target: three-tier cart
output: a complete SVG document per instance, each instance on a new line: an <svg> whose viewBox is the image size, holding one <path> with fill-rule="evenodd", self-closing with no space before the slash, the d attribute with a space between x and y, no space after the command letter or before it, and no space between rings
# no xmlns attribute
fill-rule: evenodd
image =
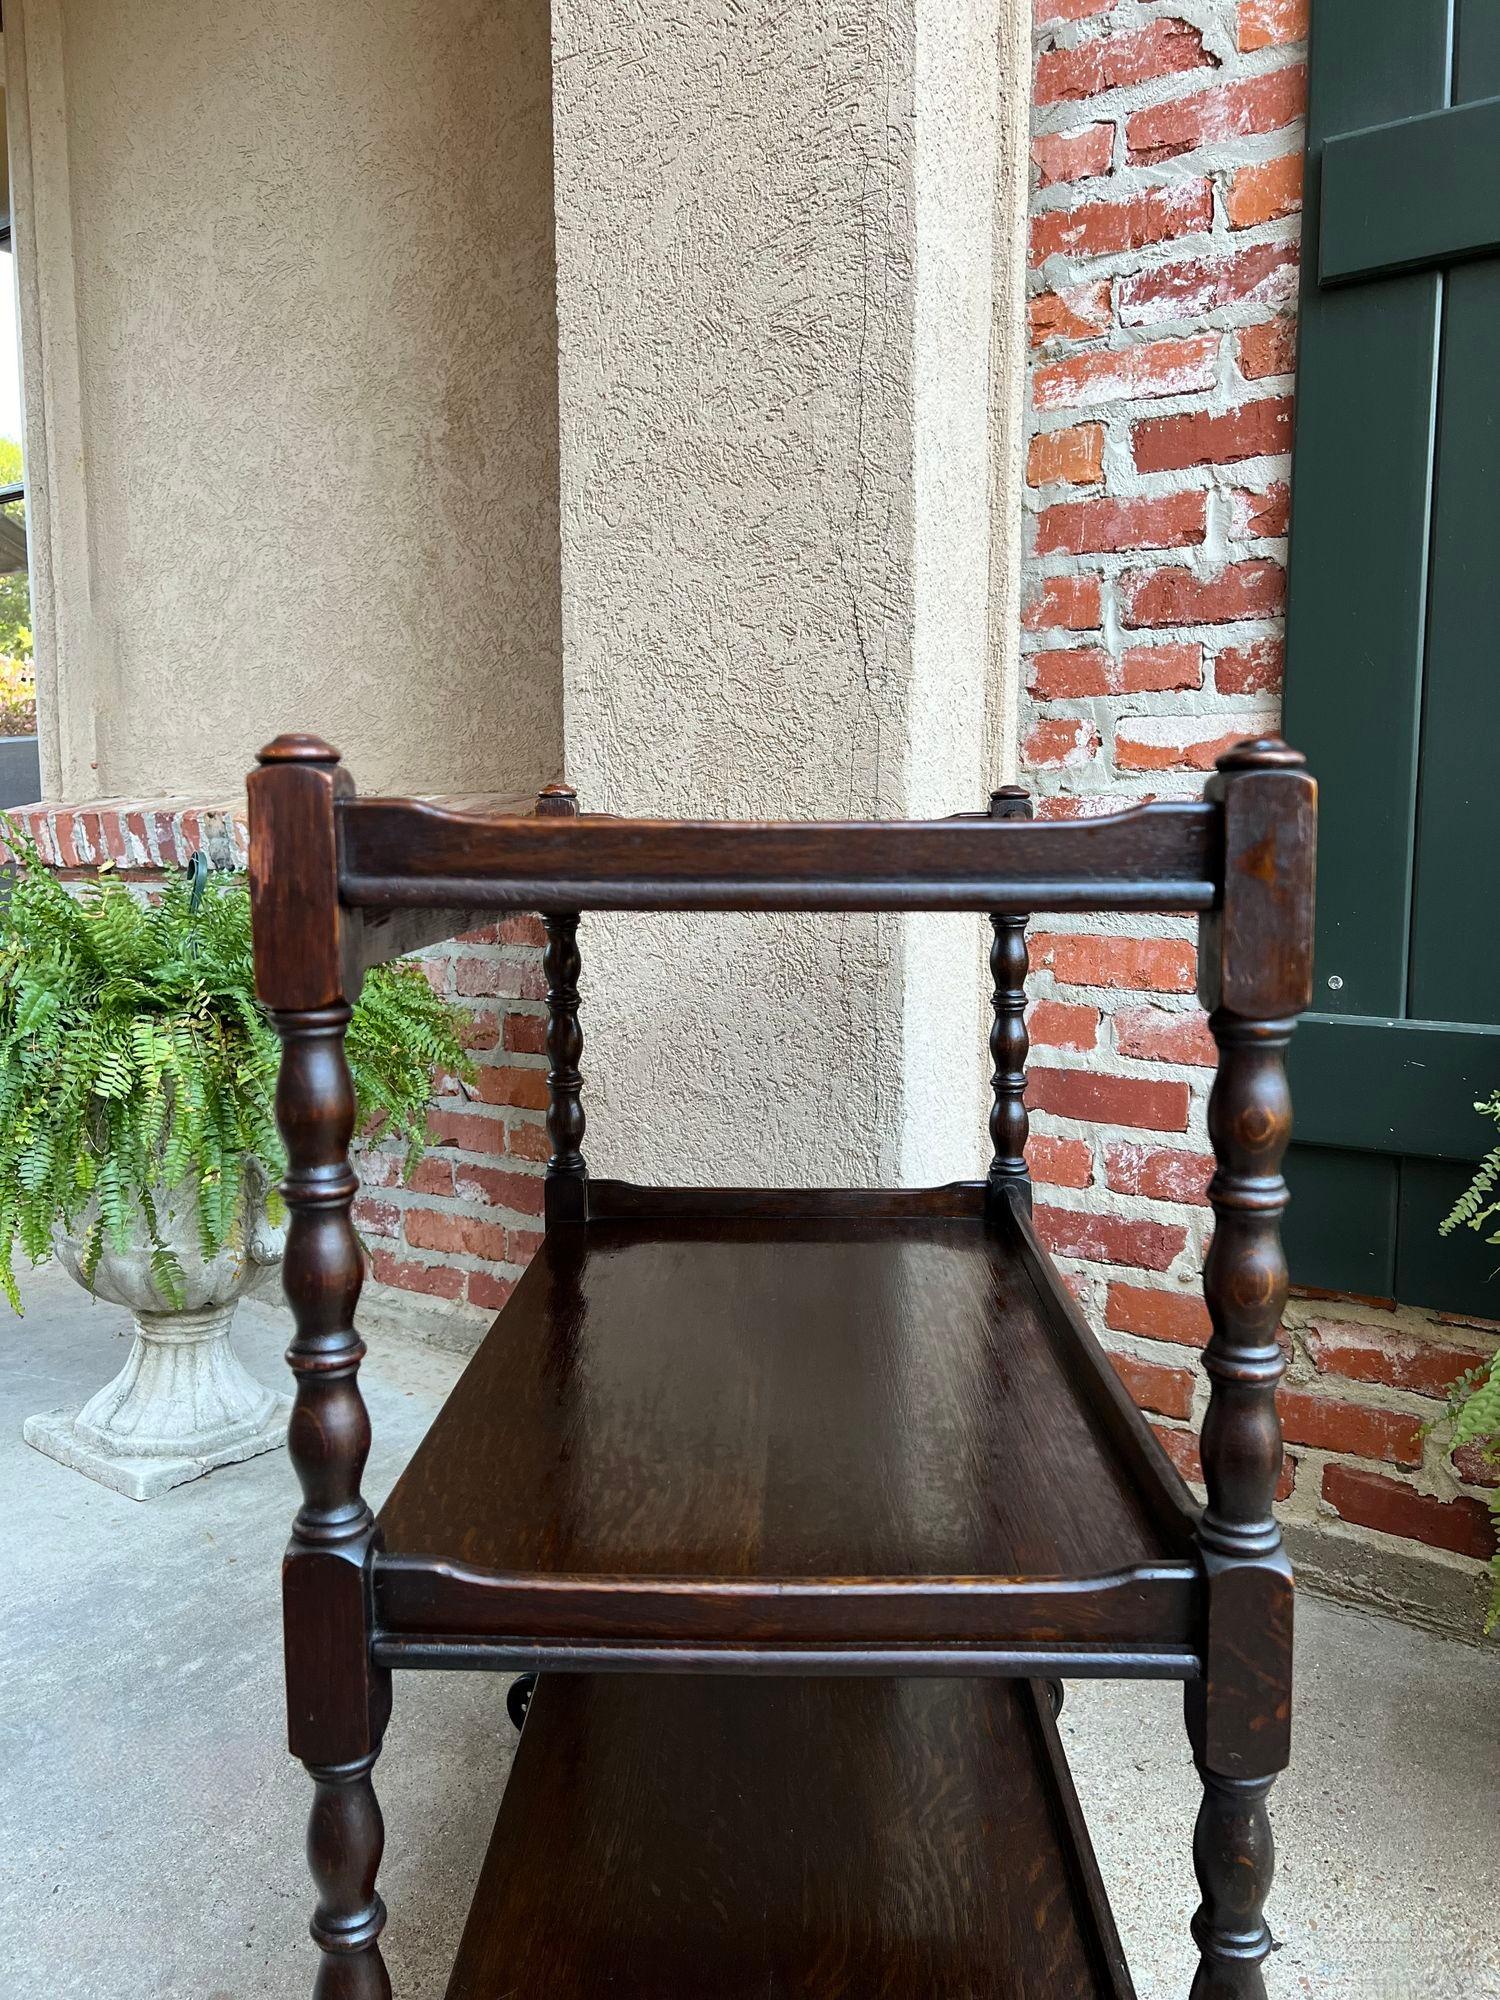
<svg viewBox="0 0 1500 2000"><path fill-rule="evenodd" d="M997 792L987 812L924 823L673 823L586 816L559 786L528 816L480 816L357 793L320 740L282 736L250 779L256 976L285 1046L277 1109L290 1157L286 1287L296 1320L291 1454L304 1491L284 1569L290 1745L312 1775L318 2000L385 2000L375 1768L397 1670L465 1666L539 1676L450 1982L451 2000L1122 2000L1132 1989L1053 1721L1061 1676L1179 1679L1203 1791L1193 1855L1201 1888L1193 2000L1261 2000L1272 1848L1265 1799L1288 1754L1293 1584L1271 1507L1280 1467L1281 1158L1290 1130L1283 1050L1309 994L1315 791L1299 757L1274 738L1229 750L1199 800L1145 805L1111 817L1034 822L1022 793ZM984 911L994 925L993 1162L986 1180L921 1190L645 1188L585 1168L577 922L591 911ZM361 1251L351 1218L353 1098L342 1042L364 968L513 910L542 911L546 925L551 1157L543 1244L378 1517L360 1495L370 1427L359 1389ZM1208 1118L1215 1160L1201 1509L1130 1400L1033 1230L1025 1154L1025 924L1030 912L1198 911L1201 993L1220 1055Z"/></svg>

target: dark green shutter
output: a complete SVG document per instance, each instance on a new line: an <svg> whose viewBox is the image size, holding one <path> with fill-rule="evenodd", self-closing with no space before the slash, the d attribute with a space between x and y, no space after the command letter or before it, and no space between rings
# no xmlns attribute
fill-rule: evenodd
<svg viewBox="0 0 1500 2000"><path fill-rule="evenodd" d="M1500 127L1500 0L1314 0L1290 565L1285 729L1322 783L1315 1006L1292 1045L1296 1140L1287 1167L1293 1195L1286 1235L1293 1282L1500 1318L1500 1252L1470 1232L1439 1240L1437 1224L1495 1134L1471 1103L1500 1085Z"/></svg>

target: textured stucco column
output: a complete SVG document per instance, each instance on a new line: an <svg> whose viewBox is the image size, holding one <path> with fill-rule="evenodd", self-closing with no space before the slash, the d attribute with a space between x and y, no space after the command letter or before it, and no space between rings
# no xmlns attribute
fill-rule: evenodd
<svg viewBox="0 0 1500 2000"><path fill-rule="evenodd" d="M289 726L329 735L366 789L505 792L544 783L561 763L561 665L548 0L267 0L249 11L212 0L9 0L4 27L25 386L28 490L45 790L50 798L235 793L262 741Z"/></svg>
<svg viewBox="0 0 1500 2000"><path fill-rule="evenodd" d="M554 0L554 106L560 362L566 761L586 808L651 814L892 816L979 808L992 779L1010 624L997 618L992 468L1018 403L1008 384L1015 288L997 273L997 199L1015 200L1011 155L1024 140L1024 60L1012 10L1000 0L800 0L788 7L693 4L670 13L611 0ZM962 920L720 918L585 922L592 1163L600 1170L674 1177L887 1181L971 1171L982 1157L981 926Z"/></svg>

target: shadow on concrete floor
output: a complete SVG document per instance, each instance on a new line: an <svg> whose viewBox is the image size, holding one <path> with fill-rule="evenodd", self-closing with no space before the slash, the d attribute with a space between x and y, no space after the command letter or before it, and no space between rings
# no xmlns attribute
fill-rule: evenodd
<svg viewBox="0 0 1500 2000"><path fill-rule="evenodd" d="M277 1567L297 1494L284 1452L229 1469L142 1506L95 1485L22 1444L20 1422L35 1411L79 1404L120 1365L125 1314L90 1302L61 1274L46 1271L28 1283L29 1314L0 1338L0 1496L7 1552L7 1614L0 1642L0 1995L16 2000L291 2000L310 1991L315 1956L305 1933L312 1896L301 1853L309 1784L282 1749ZM1280 1945L1267 1970L1270 2000L1500 2000L1495 1888L1500 1797L1500 1656L1304 1598L1299 1608L1299 1699L1293 1769L1272 1794L1281 1867L1269 1914ZM391 1912L386 1951L398 2000L439 2000L514 1744L498 1676L399 1675L394 1715L377 1778L389 1833L381 1885ZM1185 2000L1194 1963L1186 1926L1196 1899L1188 1854L1197 1793L1172 1686L1075 1682L1062 1730L1142 2000ZM382 1332L363 1376L375 1437L365 1490L379 1504L461 1368L458 1358ZM242 1357L267 1382L282 1380L285 1321L251 1305L237 1322Z"/></svg>

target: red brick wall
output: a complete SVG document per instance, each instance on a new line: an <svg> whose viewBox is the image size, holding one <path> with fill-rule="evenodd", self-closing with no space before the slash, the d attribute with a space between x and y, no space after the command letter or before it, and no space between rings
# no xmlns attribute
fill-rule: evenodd
<svg viewBox="0 0 1500 2000"><path fill-rule="evenodd" d="M528 914L483 927L425 955L424 963L436 990L462 1003L471 1015L466 1041L478 1072L472 1085L445 1080L430 1118L433 1144L408 1186L402 1179L400 1160L384 1153L361 1163L363 1189L355 1217L368 1247L372 1281L453 1308L471 1308L480 1319L501 1307L540 1239L544 1166L549 1152L546 1134L545 988L541 962L544 937L539 919Z"/></svg>
<svg viewBox="0 0 1500 2000"><path fill-rule="evenodd" d="M1208 0L1173 11L1128 0L1037 0L1029 318L1033 345L1024 620L1023 773L1047 816L1087 813L1195 789L1225 743L1276 722L1280 686L1308 0ZM1053 923L1033 939L1033 1166L1043 1227L1133 1391L1190 1477L1205 1394L1192 1352L1208 1334L1197 1285L1208 1228L1206 1107L1212 1050L1194 1000L1193 926L1183 919ZM1494 1347L1490 1330L1384 1304L1296 1299L1288 1314L1289 1378L1281 1400L1288 1450L1281 1491L1287 1518L1392 1548L1477 1559L1493 1546L1473 1456L1457 1472L1420 1433L1448 1381Z"/></svg>

